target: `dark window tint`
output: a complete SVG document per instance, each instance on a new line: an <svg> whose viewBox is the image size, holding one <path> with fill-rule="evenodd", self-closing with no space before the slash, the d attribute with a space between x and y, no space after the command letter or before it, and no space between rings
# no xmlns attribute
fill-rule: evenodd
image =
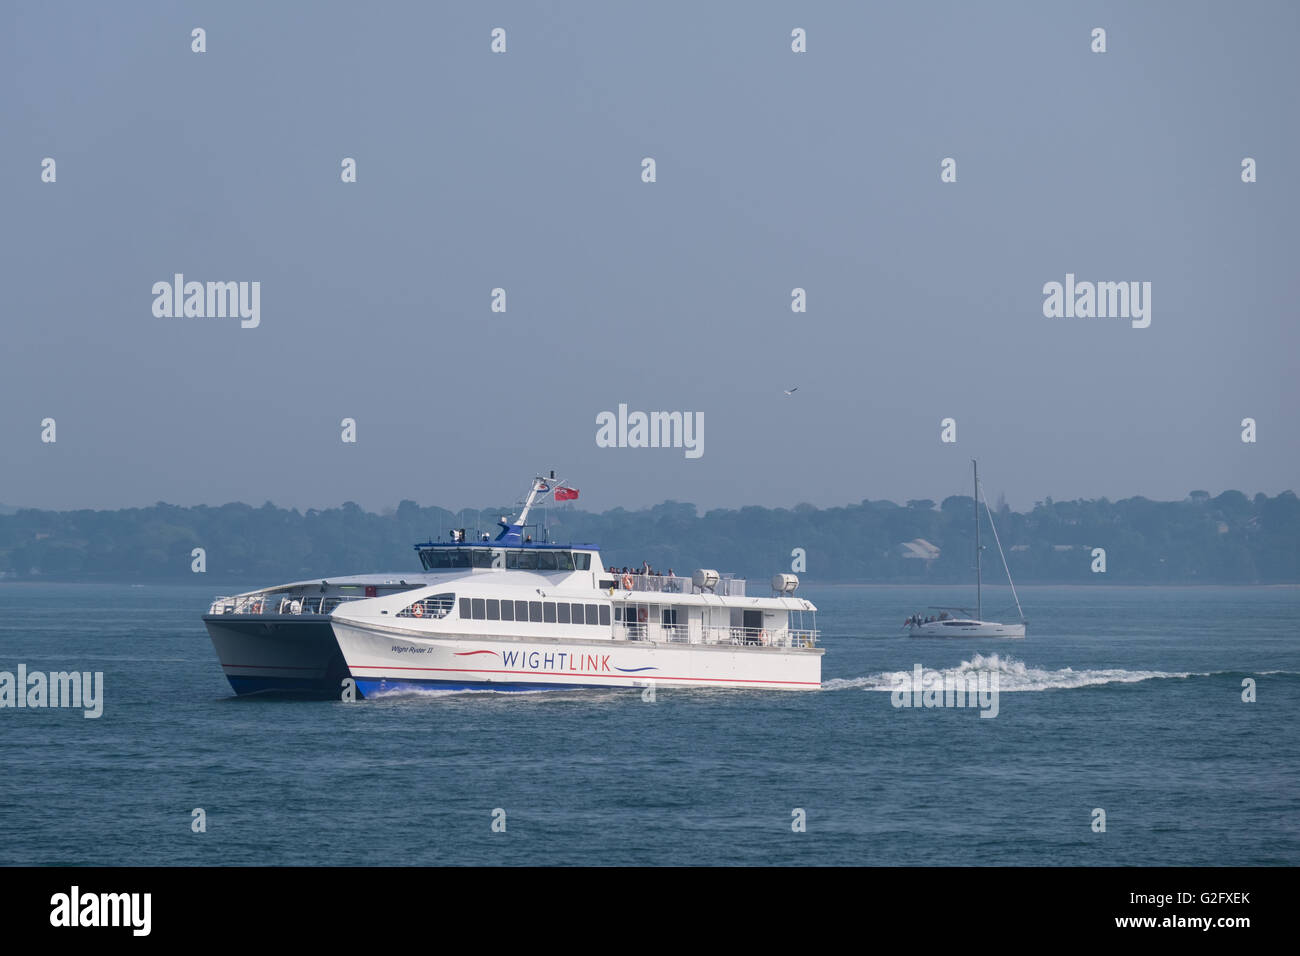
<svg viewBox="0 0 1300 956"><path fill-rule="evenodd" d="M571 623L570 612L570 605L566 603L559 603L557 606L557 619L558 623L568 624Z"/></svg>
<svg viewBox="0 0 1300 956"><path fill-rule="evenodd" d="M460 598L459 603L459 614L462 619L467 619L471 618L471 601L467 598Z"/></svg>
<svg viewBox="0 0 1300 956"><path fill-rule="evenodd" d="M524 601L515 601L515 620L520 621L529 621L529 615L528 602Z"/></svg>
<svg viewBox="0 0 1300 956"><path fill-rule="evenodd" d="M514 602L509 600L502 600L500 604L501 619L507 621L514 621Z"/></svg>
<svg viewBox="0 0 1300 956"><path fill-rule="evenodd" d="M572 622L575 624L584 624L584 605L580 604L573 604L571 608L572 618Z"/></svg>
<svg viewBox="0 0 1300 956"><path fill-rule="evenodd" d="M485 619L485 599L477 598L472 600L472 615L474 619L480 620Z"/></svg>
<svg viewBox="0 0 1300 956"><path fill-rule="evenodd" d="M473 558L473 566L476 568L490 568L493 566L492 561L492 551L489 549L476 549L472 552Z"/></svg>
<svg viewBox="0 0 1300 956"><path fill-rule="evenodd" d="M556 554L553 552L538 552L537 557L539 570L557 570L557 565Z"/></svg>
<svg viewBox="0 0 1300 956"><path fill-rule="evenodd" d="M599 623L603 626L609 626L610 622L610 609L608 605L599 605Z"/></svg>
<svg viewBox="0 0 1300 956"><path fill-rule="evenodd" d="M529 604L529 620L532 622L543 622L543 609L542 602L532 600Z"/></svg>
<svg viewBox="0 0 1300 956"><path fill-rule="evenodd" d="M537 568L537 554L534 552L526 552L519 552L517 559L518 569L523 570L532 570Z"/></svg>
<svg viewBox="0 0 1300 956"><path fill-rule="evenodd" d="M586 625L596 625L599 623L598 614L598 605L585 605L586 617Z"/></svg>
<svg viewBox="0 0 1300 956"><path fill-rule="evenodd" d="M543 606L544 614L544 622L549 623L556 623L556 605L552 602L545 602Z"/></svg>
<svg viewBox="0 0 1300 956"><path fill-rule="evenodd" d="M588 553L574 553L573 558L577 570L590 570L591 555Z"/></svg>
<svg viewBox="0 0 1300 956"><path fill-rule="evenodd" d="M427 569L446 569L466 566L465 552L457 550L452 551L429 549L421 554L421 558Z"/></svg>
<svg viewBox="0 0 1300 956"><path fill-rule="evenodd" d="M487 620L500 620L500 612L499 601L496 599L487 599Z"/></svg>
<svg viewBox="0 0 1300 956"><path fill-rule="evenodd" d="M558 570L563 570L570 571L574 570L572 553L567 551L556 552L557 564Z"/></svg>

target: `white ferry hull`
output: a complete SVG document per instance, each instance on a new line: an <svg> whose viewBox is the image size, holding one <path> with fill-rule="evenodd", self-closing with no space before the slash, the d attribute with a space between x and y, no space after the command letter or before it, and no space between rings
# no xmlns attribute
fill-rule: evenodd
<svg viewBox="0 0 1300 956"><path fill-rule="evenodd" d="M994 622L967 620L943 620L909 626L909 636L925 638L1025 638L1027 627L1023 624L1005 624Z"/></svg>
<svg viewBox="0 0 1300 956"><path fill-rule="evenodd" d="M431 689L466 690L532 690L589 687L719 687L780 690L818 690L821 686L821 648L777 648L622 641L465 635L422 636L393 627L365 625L333 617L333 632L362 697Z"/></svg>

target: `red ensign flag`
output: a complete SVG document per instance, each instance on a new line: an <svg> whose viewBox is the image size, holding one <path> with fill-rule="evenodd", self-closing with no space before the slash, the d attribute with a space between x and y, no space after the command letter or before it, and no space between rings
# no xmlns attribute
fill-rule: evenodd
<svg viewBox="0 0 1300 956"><path fill-rule="evenodd" d="M573 500L579 498L579 490L568 488L557 488L554 495L556 501Z"/></svg>

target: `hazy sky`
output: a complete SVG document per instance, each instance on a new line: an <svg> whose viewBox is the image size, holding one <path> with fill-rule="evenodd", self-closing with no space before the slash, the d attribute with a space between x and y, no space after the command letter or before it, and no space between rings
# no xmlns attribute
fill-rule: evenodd
<svg viewBox="0 0 1300 956"><path fill-rule="evenodd" d="M537 469L562 470L592 509L681 500L707 507L943 497L967 491L970 458L979 456L988 491L1023 509L1038 499L1300 489L1297 180L1300 7L1293 3L936 4L612 3L7 3L0 13L0 270L5 292L0 387L0 503L51 508L273 501L282 506L488 505L516 498ZM1151 282L1151 320L1045 318L1043 286L1070 273L1082 280ZM596 447L596 415L619 407L704 414L704 451ZM260 320L154 317L152 286L177 272L194 281L260 281ZM940 443L942 418L957 419L957 444ZM1258 421L1258 443L1241 442L1242 418ZM357 183L340 182L342 158L356 158ZM492 28L506 29L507 53L490 52ZM1258 182L1242 183L1242 158L1256 159ZM343 418L357 420L357 443L340 441ZM807 290L807 313L790 311L794 287ZM1091 52L1093 27L1106 29L1107 53ZM944 157L956 159L957 182L939 181ZM793 28L807 30L807 53L791 52ZM191 52L192 28L206 29L206 53ZM642 158L655 158L657 182L642 183ZM44 418L57 420L57 442L40 441ZM56 183L41 182L43 158L56 160ZM495 287L506 289L506 313L490 311Z"/></svg>

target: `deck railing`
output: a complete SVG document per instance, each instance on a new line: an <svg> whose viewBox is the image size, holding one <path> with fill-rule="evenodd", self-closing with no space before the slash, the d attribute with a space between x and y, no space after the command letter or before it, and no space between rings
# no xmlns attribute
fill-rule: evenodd
<svg viewBox="0 0 1300 956"><path fill-rule="evenodd" d="M674 593L689 594L694 593L693 578L671 575L628 574L632 585L630 590L657 593ZM709 593L721 596L745 597L746 579L723 576ZM621 573L611 572L615 578L617 587L622 588L625 575Z"/></svg>
<svg viewBox="0 0 1300 956"><path fill-rule="evenodd" d="M365 599L359 596L288 594L260 594L256 595L218 597L212 602L209 613L213 615L294 616L305 614L328 614L344 602Z"/></svg>
<svg viewBox="0 0 1300 956"><path fill-rule="evenodd" d="M805 628L791 628L783 630L771 630L748 627L702 627L693 630L686 625L662 625L652 632L642 623L627 624L615 623L615 638L632 641L648 641L653 640L671 643L724 645L758 647L805 648L815 647L819 636L819 631Z"/></svg>

